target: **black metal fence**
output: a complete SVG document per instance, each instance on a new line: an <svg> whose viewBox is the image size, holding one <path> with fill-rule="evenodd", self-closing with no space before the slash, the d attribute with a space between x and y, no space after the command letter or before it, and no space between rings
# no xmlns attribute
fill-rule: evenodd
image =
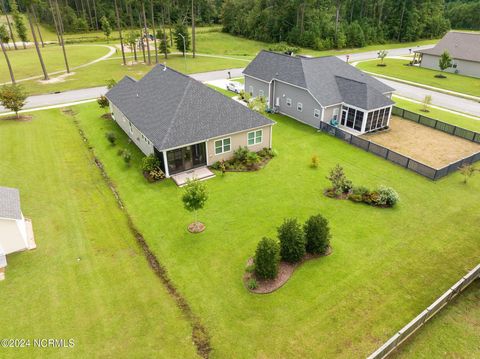
<svg viewBox="0 0 480 359"><path fill-rule="evenodd" d="M366 151L388 160L428 178L434 180L439 179L455 171L464 164L471 164L480 160L480 152L457 161L439 169L434 168L401 154L380 145L364 139L331 125L327 123L321 122L320 130L345 141ZM480 143L480 134L454 126L433 119L425 118L433 121L437 121L439 127L429 126L438 129L444 124L455 128L452 133L464 134L468 133L462 131L468 131L474 134L470 140ZM410 114L421 116L399 108L395 107L392 114L395 114L395 109L407 112L406 115L411 117L413 121L423 124L424 123L415 120ZM458 136L468 139L468 137ZM426 120L421 121L426 122Z"/></svg>

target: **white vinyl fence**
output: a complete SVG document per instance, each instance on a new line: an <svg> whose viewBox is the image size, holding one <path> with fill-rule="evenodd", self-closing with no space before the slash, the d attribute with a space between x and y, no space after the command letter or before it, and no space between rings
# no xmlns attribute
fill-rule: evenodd
<svg viewBox="0 0 480 359"><path fill-rule="evenodd" d="M472 270L438 298L428 307L409 323L401 329L373 353L367 359L381 359L386 358L396 349L409 337L425 324L430 319L454 298L471 284L475 280L480 278L480 263Z"/></svg>

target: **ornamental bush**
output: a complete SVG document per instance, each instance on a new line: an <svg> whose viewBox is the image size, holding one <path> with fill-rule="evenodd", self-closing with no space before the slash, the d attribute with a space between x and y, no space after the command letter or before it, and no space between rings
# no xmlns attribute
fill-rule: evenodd
<svg viewBox="0 0 480 359"><path fill-rule="evenodd" d="M391 207L395 205L398 201L399 200L399 196L397 192L393 189L389 187L383 186L381 186L378 190L379 199L378 204L381 205L385 205Z"/></svg>
<svg viewBox="0 0 480 359"><path fill-rule="evenodd" d="M117 138L114 132L107 132L105 136L112 146L115 146Z"/></svg>
<svg viewBox="0 0 480 359"><path fill-rule="evenodd" d="M255 272L256 276L260 279L273 279L277 276L280 258L280 251L278 243L274 240L270 238L265 237L258 243L256 251L254 260L255 268Z"/></svg>
<svg viewBox="0 0 480 359"><path fill-rule="evenodd" d="M247 147L239 147L236 151L235 149L233 156L234 156L234 160L239 162L243 164L245 164L247 160L247 157L250 151L249 151Z"/></svg>
<svg viewBox="0 0 480 359"><path fill-rule="evenodd" d="M330 229L328 224L328 220L321 215L319 213L318 215L312 216L307 220L303 227L305 236L306 244L306 252L313 254L325 254L328 248L331 236L330 233Z"/></svg>
<svg viewBox="0 0 480 359"><path fill-rule="evenodd" d="M161 168L161 164L159 158L153 154L149 154L151 155L145 156L142 160L142 168L144 172L149 172L158 168Z"/></svg>
<svg viewBox="0 0 480 359"><path fill-rule="evenodd" d="M282 259L287 262L294 263L298 262L302 259L305 254L305 239L304 234L300 225L295 218L291 219L285 219L283 224L278 228L278 236L280 243L280 254Z"/></svg>

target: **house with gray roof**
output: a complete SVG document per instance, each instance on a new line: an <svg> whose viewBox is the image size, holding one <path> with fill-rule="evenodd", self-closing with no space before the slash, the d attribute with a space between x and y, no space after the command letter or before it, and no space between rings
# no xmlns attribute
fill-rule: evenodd
<svg viewBox="0 0 480 359"><path fill-rule="evenodd" d="M445 71L473 77L480 77L480 33L463 32L455 31L450 31L432 48L415 51L419 58L418 61L421 67L423 67L435 70L440 70L439 65L439 58L446 50L453 59L453 63L452 67L445 70Z"/></svg>
<svg viewBox="0 0 480 359"><path fill-rule="evenodd" d="M391 109L394 103L391 99L391 94L395 90L334 56L320 57L309 57L293 56L262 50L243 72L245 79L245 91L249 92L253 97L262 96L267 100L267 105L272 109L316 128L320 127L321 122L326 122L356 134L361 134L389 127Z"/></svg>
<svg viewBox="0 0 480 359"><path fill-rule="evenodd" d="M156 154L162 163L162 167L167 177L196 168L210 165L218 161L230 159L237 148L245 146L252 151L258 151L264 148L271 148L272 128L274 122L188 76L182 74L163 65L157 65L141 79L137 81L128 76L124 78L105 95L110 102L111 111L116 122L145 155Z"/></svg>

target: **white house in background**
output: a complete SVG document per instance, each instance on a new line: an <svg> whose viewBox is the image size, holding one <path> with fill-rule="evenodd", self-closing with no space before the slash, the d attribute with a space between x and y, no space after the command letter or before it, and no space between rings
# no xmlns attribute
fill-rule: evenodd
<svg viewBox="0 0 480 359"><path fill-rule="evenodd" d="M34 240L31 221L25 218L22 213L20 205L20 197L18 189L4 187L0 187L0 280L4 279L5 267L7 266L6 255L13 253L36 248Z"/></svg>

